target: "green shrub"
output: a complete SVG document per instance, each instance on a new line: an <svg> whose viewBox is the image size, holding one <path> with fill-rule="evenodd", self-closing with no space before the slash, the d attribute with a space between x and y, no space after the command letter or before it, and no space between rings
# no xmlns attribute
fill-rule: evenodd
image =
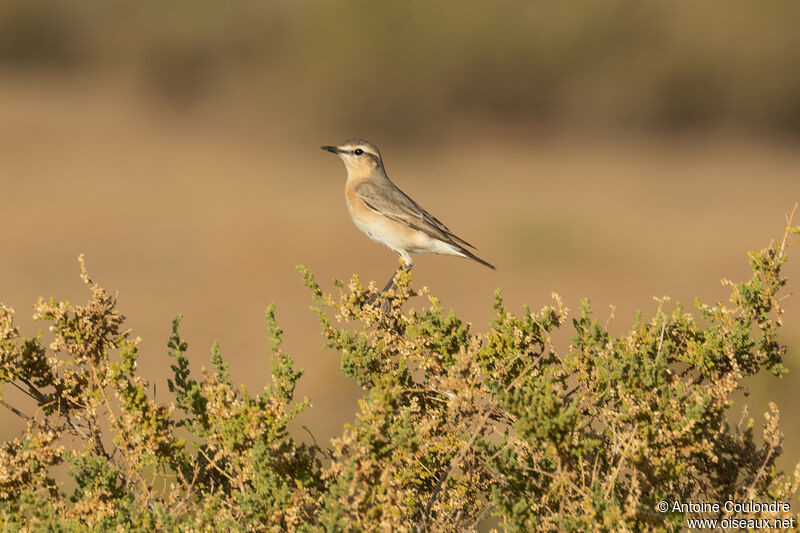
<svg viewBox="0 0 800 533"><path fill-rule="evenodd" d="M655 317L638 320L626 334L616 337L594 319L587 300L572 319L574 334L569 346L556 348L550 333L566 325L570 315L559 297L536 313L526 307L519 317L506 309L499 291L493 303L497 314L486 333L479 333L425 292L411 289L409 274L398 270L397 288L385 295L353 278L347 286L338 281L338 298L325 293L307 269L300 267L306 285L310 288L327 346L340 353L342 371L365 389L355 419L327 449L297 441L288 431L293 418L311 404L293 398L301 374L281 347L282 335L272 306L265 313L273 351L272 383L255 395L234 384L216 345L212 350L213 373L192 374L177 317L168 346L174 360L170 406L154 401L149 383L137 375L138 339L132 339L113 297L90 279L81 259L82 277L92 294L86 306L39 299L34 318L50 322L49 333L21 338L10 308L0 307L0 381L27 394L27 405L2 404L28 422L23 436L0 445L0 517L6 530L157 530L472 531L492 515L505 530L681 530L689 513L656 511L657 502L791 501L800 483L800 467L789 477L774 467L782 448L777 408L771 404L760 436L752 418L731 424L732 394L763 368L780 377L786 348L779 343L781 273L790 234L800 233L789 224L783 240L749 257L754 276L742 283L725 282L732 292L729 305L698 305L695 314L661 300ZM711 518L797 516L790 513L737 515L723 511L692 514ZM73 483L55 482L53 471L66 464ZM412 298L422 310L403 310Z"/></svg>

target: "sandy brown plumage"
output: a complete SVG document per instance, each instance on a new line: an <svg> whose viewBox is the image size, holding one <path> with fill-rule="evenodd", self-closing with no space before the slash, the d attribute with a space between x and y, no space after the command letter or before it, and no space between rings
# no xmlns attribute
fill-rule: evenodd
<svg viewBox="0 0 800 533"><path fill-rule="evenodd" d="M414 264L409 253L435 253L469 258L492 269L496 268L466 248L474 246L456 235L445 225L397 187L386 174L380 154L375 144L359 139L353 139L336 146L322 146L325 150L335 153L344 161L348 172L345 194L346 203L351 217L358 228L373 240L385 245L399 253L408 269Z"/></svg>

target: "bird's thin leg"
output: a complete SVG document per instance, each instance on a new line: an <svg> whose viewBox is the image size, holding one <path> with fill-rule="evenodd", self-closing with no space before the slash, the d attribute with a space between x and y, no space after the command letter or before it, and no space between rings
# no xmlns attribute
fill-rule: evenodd
<svg viewBox="0 0 800 533"><path fill-rule="evenodd" d="M389 281L388 282L385 286L380 292L381 294L395 287L395 280L396 274L393 274Z"/></svg>
<svg viewBox="0 0 800 533"><path fill-rule="evenodd" d="M391 289L396 287L396 279L397 273L392 275L389 281L386 285L381 291L381 293L385 292ZM404 262L403 267L406 273L410 273L413 267L413 263L408 263Z"/></svg>
<svg viewBox="0 0 800 533"><path fill-rule="evenodd" d="M384 299L381 308L384 315L389 313L391 306L391 302L395 297L389 296ZM381 292L382 294L391 289L396 288L396 280L398 273L394 274L386 286ZM407 273L410 272L412 267L413 267L413 263L404 261L402 269Z"/></svg>
<svg viewBox="0 0 800 533"><path fill-rule="evenodd" d="M375 302L378 298L382 298L384 293L396 287L396 282L397 272L394 273L384 288L376 294L374 294L367 299L364 304ZM413 262L404 260L402 268L404 269L406 273L410 272L413 266ZM383 305L384 313L388 310L389 303L393 297L389 297L384 300Z"/></svg>

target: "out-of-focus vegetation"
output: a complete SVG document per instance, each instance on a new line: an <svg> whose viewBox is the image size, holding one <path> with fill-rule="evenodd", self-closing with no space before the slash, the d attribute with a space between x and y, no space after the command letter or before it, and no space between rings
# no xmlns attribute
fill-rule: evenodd
<svg viewBox="0 0 800 533"><path fill-rule="evenodd" d="M443 2L266 2L201 0L168 2L45 0L4 0L0 6L0 67L5 73L39 71L64 76L133 77L141 87L168 102L186 104L227 90L253 109L283 101L309 102L308 119L370 125L400 135L423 124L431 128L455 115L515 121L543 129L566 121L624 129L652 128L668 131L724 126L777 134L800 135L800 33L796 29L800 5L790 0L765 3L684 0L647 2L609 0L557 3L502 0L493 3Z"/></svg>

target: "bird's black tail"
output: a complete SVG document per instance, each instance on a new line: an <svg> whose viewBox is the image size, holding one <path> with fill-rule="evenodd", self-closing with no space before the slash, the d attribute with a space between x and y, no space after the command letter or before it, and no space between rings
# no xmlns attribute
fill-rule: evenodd
<svg viewBox="0 0 800 533"><path fill-rule="evenodd" d="M493 270L496 270L495 266L484 260L479 257L467 249L463 247L459 247L459 251L466 257L475 261Z"/></svg>

